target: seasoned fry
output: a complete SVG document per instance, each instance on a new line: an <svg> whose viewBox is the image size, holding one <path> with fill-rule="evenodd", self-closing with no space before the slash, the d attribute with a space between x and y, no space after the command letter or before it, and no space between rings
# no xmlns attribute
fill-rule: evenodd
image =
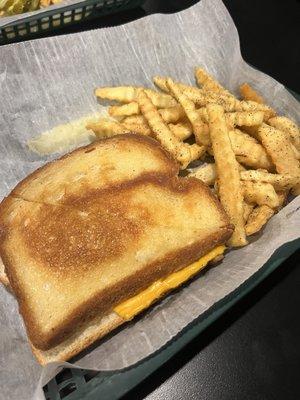
<svg viewBox="0 0 300 400"><path fill-rule="evenodd" d="M201 86L206 90L207 90L215 92L219 94L222 94L233 97L233 95L221 85L210 75L203 69L199 67L195 67L195 75L197 83L201 88Z"/></svg>
<svg viewBox="0 0 300 400"><path fill-rule="evenodd" d="M257 206L251 213L248 218L247 223L245 227L245 229L247 236L254 234L261 230L261 229L274 214L274 210L268 206L266 205L260 205L262 206Z"/></svg>
<svg viewBox="0 0 300 400"><path fill-rule="evenodd" d="M289 136L291 140L293 145L295 146L298 151L300 151L300 133L299 129L295 123L290 119L286 117L281 116L278 116L271 118L268 120L268 124L279 130L286 132Z"/></svg>
<svg viewBox="0 0 300 400"><path fill-rule="evenodd" d="M285 190L290 189L296 185L300 184L300 176L293 176L289 174L274 174L270 173L260 170L248 170L244 171L241 171L240 174L242 180L258 182L263 182L272 184L275 190Z"/></svg>
<svg viewBox="0 0 300 400"><path fill-rule="evenodd" d="M95 133L98 138L103 138L113 136L117 134L121 134L128 133L131 131L127 129L122 125L123 124L108 119L102 118L96 123L91 123L86 126L86 128L91 130Z"/></svg>
<svg viewBox="0 0 300 400"><path fill-rule="evenodd" d="M159 112L166 123L175 123L179 121L181 119L185 117L185 113L181 105L178 105L173 107L160 109Z"/></svg>
<svg viewBox="0 0 300 400"><path fill-rule="evenodd" d="M152 132L150 128L147 124L136 123L132 122L122 122L122 125L131 132L139 134L146 136L151 136L152 134Z"/></svg>
<svg viewBox="0 0 300 400"><path fill-rule="evenodd" d="M239 90L242 98L247 101L250 100L250 101L254 101L260 104L265 104L265 102L262 96L261 96L247 83L243 83L245 84L240 85Z"/></svg>
<svg viewBox="0 0 300 400"><path fill-rule="evenodd" d="M296 158L290 144L289 139L286 133L282 131L270 126L266 124L262 124L258 131L261 141L272 160L275 166L278 173L283 174L289 174L295 176L299 176L300 174L299 162Z"/></svg>
<svg viewBox="0 0 300 400"><path fill-rule="evenodd" d="M118 101L122 103L130 103L136 101L137 97L139 93L144 88L129 86L121 86L119 87L107 87L97 88L95 91L95 95L100 98L110 100ZM145 89L145 91L155 106L161 108L176 106L176 102L170 95L162 93L149 89Z"/></svg>
<svg viewBox="0 0 300 400"><path fill-rule="evenodd" d="M224 115L224 111L222 107L218 105L208 105L207 109L209 117L209 124L211 141L215 159L218 178L218 189L220 200L227 213L235 227L235 230L229 242L233 247L247 245L244 226L244 218L243 197L239 171L239 167L232 149Z"/></svg>
<svg viewBox="0 0 300 400"><path fill-rule="evenodd" d="M201 118L199 114L196 110L196 108L194 104L179 88L172 80L173 79L167 78L167 85L170 91L182 107L184 110L187 117L192 125L194 134L196 139L196 142L201 145L210 145L210 140L209 135L205 130L204 125Z"/></svg>
<svg viewBox="0 0 300 400"><path fill-rule="evenodd" d="M190 177L194 177L201 180L206 184L210 186L214 185L216 178L217 174L216 169L216 165L213 163L209 163L211 164L206 164L197 168L197 169L192 170L188 176Z"/></svg>
<svg viewBox="0 0 300 400"><path fill-rule="evenodd" d="M263 123L264 117L264 112L262 111L257 111L247 112L243 111L245 112L236 112L226 113L225 116L226 121L227 125L231 128L233 128L236 126L253 126L260 125Z"/></svg>
<svg viewBox="0 0 300 400"><path fill-rule="evenodd" d="M160 89L163 91L168 93L169 91L169 89L166 82L167 80L167 78L160 76L154 76L153 79L154 84Z"/></svg>
<svg viewBox="0 0 300 400"><path fill-rule="evenodd" d="M271 158L275 166L278 173L283 174L289 174L293 176L300 176L300 169L299 162L296 158L293 150L291 146L289 138L286 132L277 129L266 124L262 124L258 131L260 137L263 144ZM296 185L292 191L294 195L300 195L300 185Z"/></svg>
<svg viewBox="0 0 300 400"><path fill-rule="evenodd" d="M190 145L182 143L176 138L167 125L166 125L157 109L154 106L151 100L148 96L144 91L140 91L137 100L143 115L144 116L153 132L153 133L156 138L162 145L165 148L178 160L182 168L186 168L186 167L191 161L196 159L200 157L205 152L205 148L195 145L190 146Z"/></svg>
<svg viewBox="0 0 300 400"><path fill-rule="evenodd" d="M243 215L245 223L247 222L248 218L252 211L254 207L254 204L249 203L245 201L244 200L243 207L244 207L244 211Z"/></svg>
<svg viewBox="0 0 300 400"><path fill-rule="evenodd" d="M273 165L265 150L262 145L253 138L245 133L237 129L229 131L229 135L232 147L237 159L237 161L244 165L255 168L265 169L269 171L273 171Z"/></svg>
<svg viewBox="0 0 300 400"><path fill-rule="evenodd" d="M198 106L202 107L212 103L221 105L227 112L234 111L238 108L240 101L234 98L234 96L201 89L188 85L177 82L175 82L179 89L192 101ZM167 84L167 77L155 77L154 80L155 84L164 91L170 92Z"/></svg>
<svg viewBox="0 0 300 400"><path fill-rule="evenodd" d="M120 106L111 106L108 108L108 112L110 116L115 117L124 117L139 114L140 111L139 108L138 104L136 102L132 102L130 103L124 104Z"/></svg>
<svg viewBox="0 0 300 400"><path fill-rule="evenodd" d="M129 116L123 119L122 123L133 124L141 124L148 125L146 120L143 115L131 115L133 116Z"/></svg>
<svg viewBox="0 0 300 400"><path fill-rule="evenodd" d="M171 124L168 125L173 134L180 140L182 141L187 139L188 138L192 135L193 131L192 125L188 122L181 122L183 123Z"/></svg>
<svg viewBox="0 0 300 400"><path fill-rule="evenodd" d="M267 120L275 115L275 111L273 110L268 106L264 104L260 104L256 102L252 101L246 101L242 100L237 103L236 107L236 111L244 111L248 112L255 111L263 111L264 113L264 120L267 121Z"/></svg>
<svg viewBox="0 0 300 400"><path fill-rule="evenodd" d="M130 86L121 86L119 87L106 87L96 88L95 93L96 97L98 97L102 99L113 100L118 101L122 103L129 103L134 101L136 97L137 88Z"/></svg>
<svg viewBox="0 0 300 400"><path fill-rule="evenodd" d="M250 203L254 203L260 205L267 205L272 208L275 208L279 206L279 201L278 196L274 188L270 183L258 182L246 181L242 181L242 185L244 197L246 201Z"/></svg>

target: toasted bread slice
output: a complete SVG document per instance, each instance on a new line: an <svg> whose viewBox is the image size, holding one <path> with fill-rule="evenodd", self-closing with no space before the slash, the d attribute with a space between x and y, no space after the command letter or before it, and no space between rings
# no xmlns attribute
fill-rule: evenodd
<svg viewBox="0 0 300 400"><path fill-rule="evenodd" d="M152 140L134 135L127 135L101 141L75 151L55 162L48 164L25 179L2 203L0 209L1 254L10 283L19 303L29 337L34 347L44 351L57 346L69 337L76 330L80 331L90 321L110 314L114 306L149 286L154 281L195 261L217 245L225 242L231 236L232 228L221 206L206 186L194 178L177 178L178 167L165 151Z"/></svg>

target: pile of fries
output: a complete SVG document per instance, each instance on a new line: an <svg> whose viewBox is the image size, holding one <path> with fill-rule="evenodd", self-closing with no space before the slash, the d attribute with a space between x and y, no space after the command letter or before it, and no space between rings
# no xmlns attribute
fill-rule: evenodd
<svg viewBox="0 0 300 400"><path fill-rule="evenodd" d="M259 231L266 223L284 204L291 189L294 196L300 194L300 133L296 124L287 117L279 116L247 82L239 87L241 99L237 98L222 86L202 68L195 68L197 87L177 82L168 77L153 77L154 84L161 90L157 91L148 88L127 86L119 87L105 87L96 89L95 94L98 98L118 102L108 108L110 118L102 118L96 123L87 125L99 138L132 132L153 137L177 160L182 169L186 169L189 176L200 179L210 186L219 199L235 227L229 246L235 247L247 245L247 237ZM200 160L202 165L187 169L187 166L196 160Z"/></svg>

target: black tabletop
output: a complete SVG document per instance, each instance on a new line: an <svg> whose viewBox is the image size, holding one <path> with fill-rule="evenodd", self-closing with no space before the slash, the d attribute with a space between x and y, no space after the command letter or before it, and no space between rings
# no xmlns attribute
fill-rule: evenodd
<svg viewBox="0 0 300 400"><path fill-rule="evenodd" d="M124 400L141 399L154 400L183 399L228 400L236 399L253 400L295 400L300 398L300 320L299 316L300 302L300 251L292 256L261 284L221 318L180 352L175 357L127 395ZM224 0L236 24L240 35L242 53L245 60L273 77L291 89L300 93L300 49L299 45L300 31L300 3L296 0ZM67 33L123 23L139 18L149 13L160 12L166 13L178 11L196 3L196 1L173 0L147 0L143 8L64 29L61 33Z"/></svg>

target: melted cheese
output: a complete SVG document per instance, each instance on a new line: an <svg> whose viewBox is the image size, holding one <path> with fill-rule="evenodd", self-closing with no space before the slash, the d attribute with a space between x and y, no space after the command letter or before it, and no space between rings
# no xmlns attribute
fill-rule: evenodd
<svg viewBox="0 0 300 400"><path fill-rule="evenodd" d="M126 320L129 320L142 311L150 306L150 305L169 291L181 285L206 266L210 260L224 253L225 247L223 245L215 248L196 262L178 271L171 274L167 277L156 281L146 289L137 295L123 302L115 307L114 310L119 316Z"/></svg>

